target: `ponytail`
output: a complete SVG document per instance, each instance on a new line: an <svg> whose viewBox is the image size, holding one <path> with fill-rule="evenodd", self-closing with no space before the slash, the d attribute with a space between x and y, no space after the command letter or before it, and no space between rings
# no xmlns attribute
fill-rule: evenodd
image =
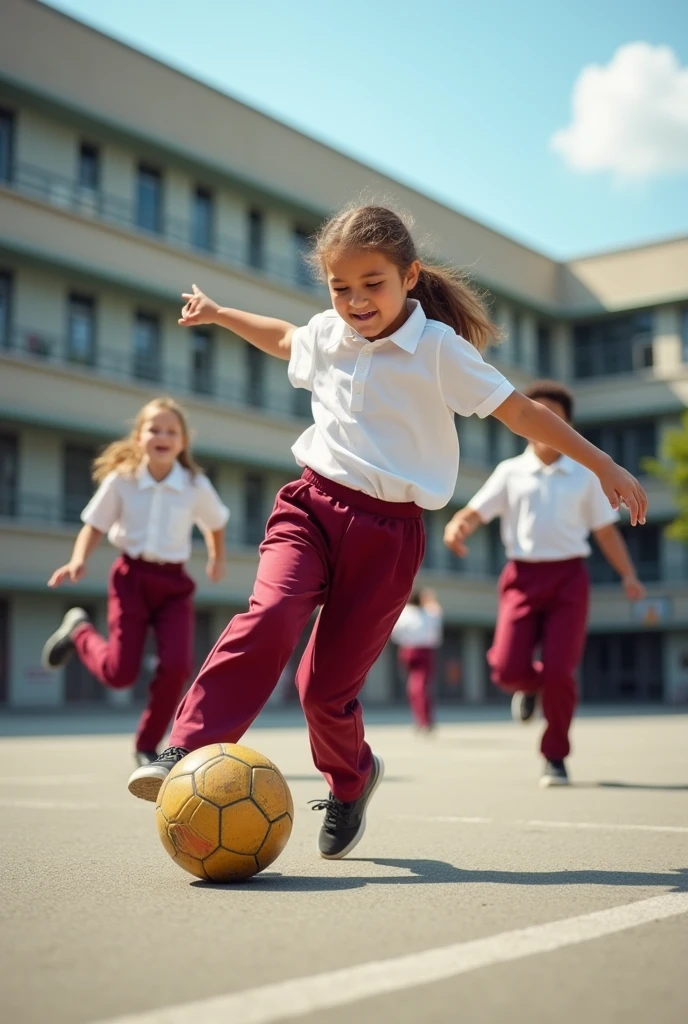
<svg viewBox="0 0 688 1024"><path fill-rule="evenodd" d="M480 297L470 286L465 276L458 271L450 268L434 266L422 263L419 278L415 287L409 292L409 296L419 301L427 317L449 325L460 335L468 341L481 353L491 344L500 340L500 329L491 321Z"/></svg>
<svg viewBox="0 0 688 1024"><path fill-rule="evenodd" d="M410 231L399 215L384 206L369 205L345 209L325 223L316 237L310 261L314 268L324 273L328 259L337 253L347 249L375 250L385 254L404 274L418 256ZM455 269L422 263L419 279L409 296L419 301L427 317L447 324L482 353L489 344L501 340L501 329L492 322L480 296L470 285L465 275Z"/></svg>

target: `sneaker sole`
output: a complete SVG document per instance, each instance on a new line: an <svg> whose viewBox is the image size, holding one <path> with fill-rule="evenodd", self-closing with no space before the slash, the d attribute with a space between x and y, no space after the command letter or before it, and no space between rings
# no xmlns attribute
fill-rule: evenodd
<svg viewBox="0 0 688 1024"><path fill-rule="evenodd" d="M157 774L148 774L137 777L138 769L130 778L128 784L128 790L134 796L140 799L150 802L156 802L161 788L169 772L167 771Z"/></svg>
<svg viewBox="0 0 688 1024"><path fill-rule="evenodd" d="M349 844L341 851L336 854L332 855L325 854L317 847L320 858L328 860L334 860L343 859L356 847L363 837L366 827L367 808L371 800L384 777L385 769L384 762L382 758L376 755L378 766L378 776L370 791L366 805L359 828Z"/></svg>
<svg viewBox="0 0 688 1024"><path fill-rule="evenodd" d="M542 777L540 780L540 788L564 787L570 785L570 780L547 777Z"/></svg>
<svg viewBox="0 0 688 1024"><path fill-rule="evenodd" d="M513 695L511 703L511 713L513 721L517 724L522 725L528 724L530 722L535 718L537 709L537 702L533 709L532 713L526 717L523 717L521 713L521 695L519 691Z"/></svg>
<svg viewBox="0 0 688 1024"><path fill-rule="evenodd" d="M74 654L74 650L70 649L60 661L56 663L51 663L50 656L53 650L56 645L69 637L73 629L82 622L87 623L89 620L84 612L84 616L78 615L73 616L73 621L69 619L67 613L57 630L48 638L43 647L41 657L41 664L44 669L51 671L55 671L64 666Z"/></svg>

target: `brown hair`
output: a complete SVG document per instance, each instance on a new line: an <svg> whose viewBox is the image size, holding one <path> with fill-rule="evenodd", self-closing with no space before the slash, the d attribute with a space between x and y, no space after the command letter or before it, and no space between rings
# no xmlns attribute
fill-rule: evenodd
<svg viewBox="0 0 688 1024"><path fill-rule="evenodd" d="M114 472L123 475L131 475L135 473L144 458L138 440L144 422L151 416L162 411L174 412L180 423L185 446L177 457L177 461L195 477L202 471L191 455L189 430L185 414L180 405L171 398L161 397L153 399L139 410L130 433L127 437L113 442L94 460L92 474L94 481L99 484L109 473Z"/></svg>
<svg viewBox="0 0 688 1024"><path fill-rule="evenodd" d="M315 268L322 273L328 260L338 253L353 249L373 250L383 253L404 273L415 260L419 259L414 241L407 226L399 215L384 206L367 205L347 209L337 214L327 221L316 236L312 259ZM409 292L409 296L419 301L427 317L449 325L482 353L491 342L499 341L501 334L500 330L491 320L483 304L481 296L471 287L465 274L451 267L432 265L421 261L421 272L416 286Z"/></svg>
<svg viewBox="0 0 688 1024"><path fill-rule="evenodd" d="M533 400L544 398L557 403L561 406L569 423L573 420L574 400L572 392L564 385L556 381L550 380L536 380L524 392L525 396Z"/></svg>

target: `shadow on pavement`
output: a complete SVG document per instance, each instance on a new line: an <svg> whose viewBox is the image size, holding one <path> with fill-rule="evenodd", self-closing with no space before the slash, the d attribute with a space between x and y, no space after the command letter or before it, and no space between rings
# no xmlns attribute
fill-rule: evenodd
<svg viewBox="0 0 688 1024"><path fill-rule="evenodd" d="M665 888L672 892L688 892L688 868L665 873L593 870L537 872L520 872L483 870L465 870L445 862L434 860L373 858L367 859L348 858L346 863L359 865L374 864L378 866L410 871L409 876L357 876L353 877L289 876L274 871L257 875L245 882L234 884L218 884L195 880L189 883L192 887L213 892L220 890L235 891L243 886L250 886L251 891L282 892L319 892L347 890L372 885L460 884L480 884L532 886L593 885L641 887L655 886Z"/></svg>
<svg viewBox="0 0 688 1024"><path fill-rule="evenodd" d="M583 789L587 788L591 789L602 788L651 791L688 791L688 784L670 784L636 783L617 781L598 781L592 782L573 783L573 788L579 789Z"/></svg>

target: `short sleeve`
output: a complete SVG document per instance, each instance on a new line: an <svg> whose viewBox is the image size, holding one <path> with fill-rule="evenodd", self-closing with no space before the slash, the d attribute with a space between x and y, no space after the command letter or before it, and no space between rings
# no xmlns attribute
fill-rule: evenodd
<svg viewBox="0 0 688 1024"><path fill-rule="evenodd" d="M591 472L585 501L586 519L586 526L591 531L595 531L619 521L619 514L611 506L596 476Z"/></svg>
<svg viewBox="0 0 688 1024"><path fill-rule="evenodd" d="M478 415L481 419L491 414L515 391L508 380L490 364L486 363L475 347L453 331L448 330L441 339L439 357L439 371L440 385L447 407L462 416Z"/></svg>
<svg viewBox="0 0 688 1024"><path fill-rule="evenodd" d="M290 359L288 366L288 377L293 387L312 390L312 382L314 370L314 359L317 336L322 314L318 314L309 321L308 325L296 329L292 335Z"/></svg>
<svg viewBox="0 0 688 1024"><path fill-rule="evenodd" d="M467 503L467 507L476 512L484 523L488 523L496 517L504 514L507 510L507 491L508 463L504 462L498 465L480 490Z"/></svg>
<svg viewBox="0 0 688 1024"><path fill-rule="evenodd" d="M194 521L200 526L213 532L222 529L226 524L230 516L230 512L228 508L222 501L209 479L204 475L199 475L196 479L197 496L194 508Z"/></svg>
<svg viewBox="0 0 688 1024"><path fill-rule="evenodd" d="M118 475L115 471L107 475L81 514L81 519L84 524L89 525L103 534L107 534L113 525L121 518L122 504L118 486Z"/></svg>

